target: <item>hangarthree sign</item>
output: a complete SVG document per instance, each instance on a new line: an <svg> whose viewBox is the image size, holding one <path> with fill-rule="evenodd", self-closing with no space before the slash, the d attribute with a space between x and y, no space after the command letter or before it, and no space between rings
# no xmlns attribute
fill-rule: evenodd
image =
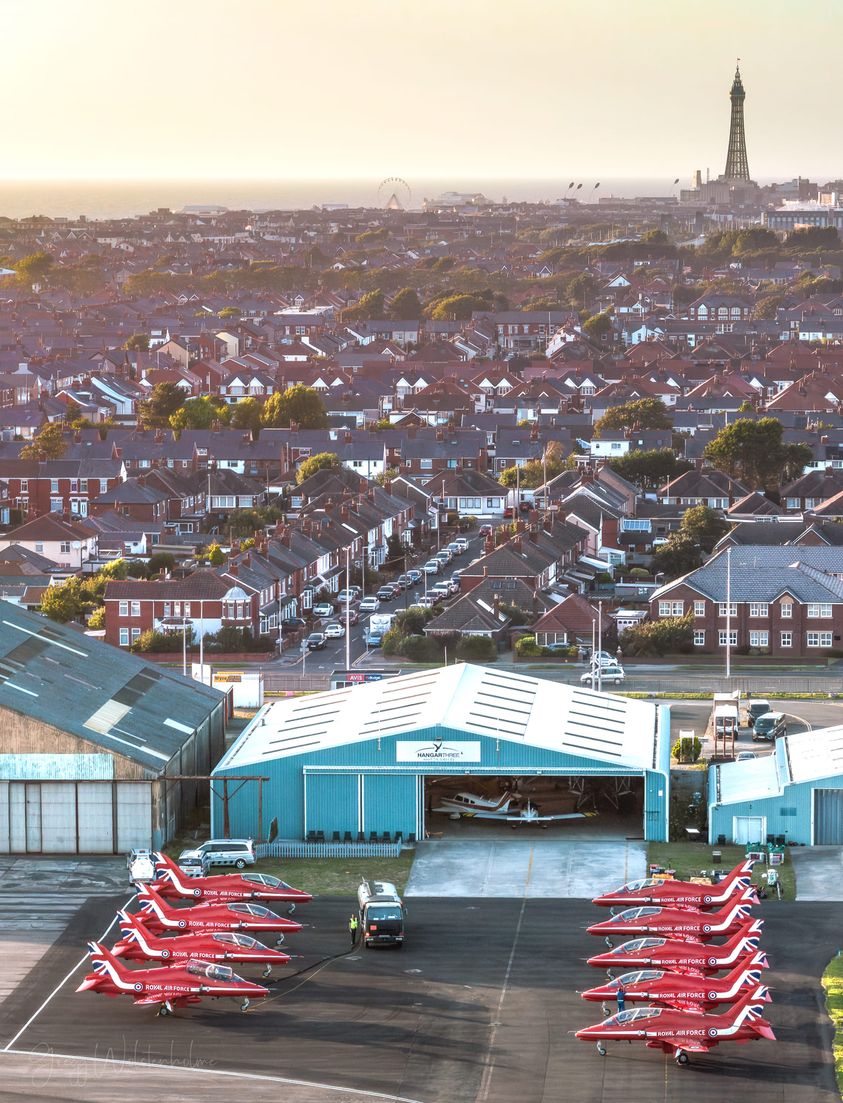
<svg viewBox="0 0 843 1103"><path fill-rule="evenodd" d="M412 763L427 762L458 763L479 763L481 759L481 745L479 741L428 740L421 742L400 741L396 742L396 761Z"/></svg>

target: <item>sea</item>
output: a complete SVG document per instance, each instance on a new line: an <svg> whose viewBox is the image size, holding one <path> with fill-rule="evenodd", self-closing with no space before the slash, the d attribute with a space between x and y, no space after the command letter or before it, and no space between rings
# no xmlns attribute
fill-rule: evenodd
<svg viewBox="0 0 843 1103"><path fill-rule="evenodd" d="M590 179L435 179L419 180L391 177L382 181L373 179L255 180L48 180L22 181L0 180L0 216L19 218L39 215L51 217L103 219L141 215L165 207L177 212L185 207L220 206L234 210L303 210L325 206L372 207L385 206L394 194L405 210L420 209L425 198L435 198L446 192L481 194L494 201L510 200L536 202L575 196L581 203L596 204L601 197L634 198L678 195L679 184L668 178Z"/></svg>

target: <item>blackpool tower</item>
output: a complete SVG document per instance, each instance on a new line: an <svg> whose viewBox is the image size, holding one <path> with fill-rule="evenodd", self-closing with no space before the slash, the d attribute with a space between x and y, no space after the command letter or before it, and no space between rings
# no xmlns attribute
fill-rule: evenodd
<svg viewBox="0 0 843 1103"><path fill-rule="evenodd" d="M731 105L731 121L727 157L723 180L749 182L750 178L746 148L744 121L744 103L746 95L742 82L738 63L730 93Z"/></svg>

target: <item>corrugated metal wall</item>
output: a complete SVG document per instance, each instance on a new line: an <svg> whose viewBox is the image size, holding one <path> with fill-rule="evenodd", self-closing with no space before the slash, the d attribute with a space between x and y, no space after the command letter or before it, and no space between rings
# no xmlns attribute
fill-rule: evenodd
<svg viewBox="0 0 843 1103"><path fill-rule="evenodd" d="M321 774L307 774L304 780L305 808L304 834L311 830L323 831L329 839L334 831L344 832L350 830L356 833L361 818L360 777L354 773ZM242 837L237 834L232 825L233 837Z"/></svg>
<svg viewBox="0 0 843 1103"><path fill-rule="evenodd" d="M642 776L636 772L591 760L467 732L436 728L414 731L409 737L401 733L312 753L294 755L224 770L225 776L264 775L262 824L258 822L258 782L248 782L229 798L230 832L235 837L266 838L272 819L278 820L278 837L302 839L308 830L339 831L402 831L419 833L417 778L427 775L536 775ZM406 738L417 744L439 740L480 743L480 762L450 763L446 761L396 763L396 743ZM644 829L649 840L666 839L669 775L659 771L660 763L654 763L656 769L646 772ZM364 775L363 828L357 806L352 807L348 781L340 784L337 791L347 818L341 823L335 810L328 808L325 788L313 790L313 775L326 773L348 776ZM216 783L212 800L212 833L220 834L224 820L221 784ZM308 777L306 827L303 792L305 771ZM371 802L365 798L367 787L371 793Z"/></svg>
<svg viewBox="0 0 843 1103"><path fill-rule="evenodd" d="M735 818L764 817L764 834L783 835L787 841L808 845L814 845L812 829L814 817L814 794L817 789L843 789L843 775L808 783L787 785L780 796L749 801L742 801L721 805L712 803L709 807L709 842L716 842L721 834L729 841L734 840ZM715 791L715 786L710 783L709 792L711 796Z"/></svg>
<svg viewBox="0 0 843 1103"><path fill-rule="evenodd" d="M814 810L814 837L815 845L838 845L843 844L843 789L834 789L824 788L814 790L815 805Z"/></svg>
<svg viewBox="0 0 843 1103"><path fill-rule="evenodd" d="M1 781L0 786L0 853L60 854L65 853L123 853L136 846L148 847L153 844L151 815L152 787L150 782L18 781Z"/></svg>

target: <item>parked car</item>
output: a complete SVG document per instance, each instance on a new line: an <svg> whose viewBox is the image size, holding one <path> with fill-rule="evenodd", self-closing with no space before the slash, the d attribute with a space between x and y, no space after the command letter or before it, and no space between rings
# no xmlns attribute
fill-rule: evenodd
<svg viewBox="0 0 843 1103"><path fill-rule="evenodd" d="M380 602L377 596L369 595L361 600L359 608L361 612L376 612L380 607Z"/></svg>
<svg viewBox="0 0 843 1103"><path fill-rule="evenodd" d="M758 758L757 752L749 751L740 751L736 756L736 761L744 761L753 760Z"/></svg>
<svg viewBox="0 0 843 1103"><path fill-rule="evenodd" d="M325 626L324 633L327 639L342 638L345 636L345 627L340 622L331 622Z"/></svg>
<svg viewBox="0 0 843 1103"><path fill-rule="evenodd" d="M493 530L493 526L488 523L483 523L479 528L479 536L484 537L492 534Z"/></svg>
<svg viewBox="0 0 843 1103"><path fill-rule="evenodd" d="M446 548L442 548L435 553L434 558L435 558L445 563L449 563L453 557L451 552Z"/></svg>
<svg viewBox="0 0 843 1103"><path fill-rule="evenodd" d="M348 611L347 618L350 625L354 625L358 624L360 617L359 611L355 607L351 607ZM345 620L345 614L343 610L343 620Z"/></svg>
<svg viewBox="0 0 843 1103"><path fill-rule="evenodd" d="M467 537L461 536L457 537L454 543L459 546L462 552L466 551L468 547L469 542Z"/></svg>
<svg viewBox="0 0 843 1103"><path fill-rule="evenodd" d="M290 634L301 631L306 628L306 621L300 617L293 617L280 621L280 627L282 635Z"/></svg>
<svg viewBox="0 0 843 1103"><path fill-rule="evenodd" d="M462 544L455 540L451 542L447 545L447 550L454 556L462 555L465 550L465 545Z"/></svg>
<svg viewBox="0 0 843 1103"><path fill-rule="evenodd" d="M456 586L459 590L459 585L462 572L461 570L455 570L451 576L451 580Z"/></svg>
<svg viewBox="0 0 843 1103"><path fill-rule="evenodd" d="M443 600L451 595L450 584L446 581L442 581L433 586L428 592L428 594Z"/></svg>
<svg viewBox="0 0 843 1103"><path fill-rule="evenodd" d="M371 629L364 637L366 645L370 648L377 648L381 646L383 637L382 633Z"/></svg>
<svg viewBox="0 0 843 1103"><path fill-rule="evenodd" d="M558 642L553 642L545 645L545 650L546 650L552 653L559 653L566 652L570 649L571 645L566 643Z"/></svg>
<svg viewBox="0 0 843 1103"><path fill-rule="evenodd" d="M340 591L337 595L337 604L344 607L347 602L350 603L356 601L357 595L357 588L347 588Z"/></svg>
<svg viewBox="0 0 843 1103"><path fill-rule="evenodd" d="M397 581L387 584L391 587L394 597L400 597L404 590L404 587Z"/></svg>
<svg viewBox="0 0 843 1103"><path fill-rule="evenodd" d="M433 608L436 604L436 598L429 594L420 596L414 603L414 606L425 608Z"/></svg>
<svg viewBox="0 0 843 1103"><path fill-rule="evenodd" d="M756 719L753 729L752 736L752 741L765 741L774 742L778 737L787 735L787 721L784 713L771 711L763 714Z"/></svg>
<svg viewBox="0 0 843 1103"><path fill-rule="evenodd" d="M442 566L439 560L435 559L431 559L424 564L422 569L425 574L439 574Z"/></svg>
<svg viewBox="0 0 843 1103"><path fill-rule="evenodd" d="M180 866L183 861L196 859L208 866L215 865L234 865L238 870L255 863L254 841L250 839L218 839L205 841L198 847L185 850L180 853L178 860Z"/></svg>
<svg viewBox="0 0 843 1103"><path fill-rule="evenodd" d="M407 578L410 584L414 585L421 581L424 572L416 567L407 571Z"/></svg>
<svg viewBox="0 0 843 1103"><path fill-rule="evenodd" d="M319 618L326 618L334 615L334 606L329 603L320 603L312 607L312 612L314 617Z"/></svg>
<svg viewBox="0 0 843 1103"><path fill-rule="evenodd" d="M604 667L617 664L617 657L604 650L597 651L596 655L592 655L590 648L585 649L585 659L590 664L596 659L600 666Z"/></svg>
<svg viewBox="0 0 843 1103"><path fill-rule="evenodd" d="M309 635L305 641L305 645L308 651L321 650L325 648L326 644L326 635L322 632L314 632Z"/></svg>
<svg viewBox="0 0 843 1103"><path fill-rule="evenodd" d="M379 601L384 602L392 601L396 595L395 594L391 585L383 585L378 590L376 595Z"/></svg>
<svg viewBox="0 0 843 1103"><path fill-rule="evenodd" d="M755 721L761 716L772 711L769 701L762 699L751 699L747 705L747 726L754 727Z"/></svg>
<svg viewBox="0 0 843 1103"><path fill-rule="evenodd" d="M619 666L615 664L601 667L599 675L601 685L613 684L616 685L623 683L625 679L625 671ZM580 679L581 684L592 686L593 689L597 684L598 678L597 674L589 670L583 674Z"/></svg>
<svg viewBox="0 0 843 1103"><path fill-rule="evenodd" d="M396 581L403 591L409 588L411 584L411 582L407 574L401 574Z"/></svg>

